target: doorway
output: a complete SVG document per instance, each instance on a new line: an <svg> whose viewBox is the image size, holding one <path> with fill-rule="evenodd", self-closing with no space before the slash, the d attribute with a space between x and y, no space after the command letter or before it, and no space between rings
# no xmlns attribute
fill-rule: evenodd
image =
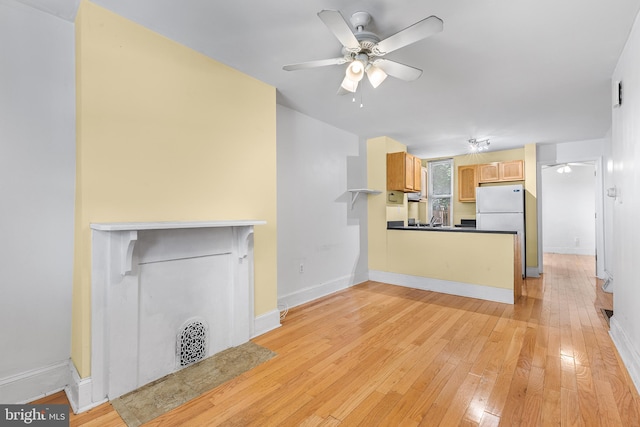
<svg viewBox="0 0 640 427"><path fill-rule="evenodd" d="M585 255L591 255L597 259L596 193L597 189L595 161L588 162L573 162L543 166L541 172L542 186L544 190L542 194L542 253L550 253ZM596 265L593 271L597 273Z"/></svg>

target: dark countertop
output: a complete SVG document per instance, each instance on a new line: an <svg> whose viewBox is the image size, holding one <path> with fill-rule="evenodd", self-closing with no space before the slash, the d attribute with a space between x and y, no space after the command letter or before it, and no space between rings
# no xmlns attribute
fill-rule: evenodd
<svg viewBox="0 0 640 427"><path fill-rule="evenodd" d="M398 230L421 231L451 232L478 233L505 234L517 234L517 231L505 231L479 230L475 228L471 227L445 227L439 226L435 227L425 226L404 226L404 223L401 221L389 221L387 226L387 230Z"/></svg>

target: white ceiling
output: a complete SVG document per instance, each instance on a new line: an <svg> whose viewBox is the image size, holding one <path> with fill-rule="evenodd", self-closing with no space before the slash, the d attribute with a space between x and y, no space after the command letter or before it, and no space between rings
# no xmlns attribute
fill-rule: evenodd
<svg viewBox="0 0 640 427"><path fill-rule="evenodd" d="M73 22L75 19L80 0L15 0L17 1L58 17L68 21Z"/></svg>
<svg viewBox="0 0 640 427"><path fill-rule="evenodd" d="M241 1L169 0L93 0L98 4L277 88L278 103L363 137L389 136L407 145L411 152L423 158L459 154L466 151L468 138L490 138L492 150L514 148L529 143L565 142L602 138L609 132L611 121L611 74L640 7L640 0L350 0L263 0ZM286 64L340 56L341 45L316 15L322 9L339 9L347 20L354 11L365 10L372 14L374 29L382 39L432 14L444 20L444 32L389 54L385 57L425 70L414 83L389 78L375 90L367 83L361 84L363 108L349 96L337 96L336 91L344 75L344 65L288 72L281 69ZM72 21L79 0L19 0L24 3Z"/></svg>

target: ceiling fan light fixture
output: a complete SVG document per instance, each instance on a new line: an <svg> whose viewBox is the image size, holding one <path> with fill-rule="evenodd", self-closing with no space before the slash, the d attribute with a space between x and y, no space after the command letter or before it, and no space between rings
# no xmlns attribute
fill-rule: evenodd
<svg viewBox="0 0 640 427"><path fill-rule="evenodd" d="M374 88L376 88L387 78L387 73L375 65L371 65L367 67L366 71L369 81Z"/></svg>
<svg viewBox="0 0 640 427"><path fill-rule="evenodd" d="M358 81L351 80L348 76L347 77L346 75L341 84L341 88L342 88L347 91L355 93L357 89L358 85Z"/></svg>
<svg viewBox="0 0 640 427"><path fill-rule="evenodd" d="M365 66L363 62L357 59L350 63L346 70L346 78L355 82L359 82L363 78L365 70Z"/></svg>

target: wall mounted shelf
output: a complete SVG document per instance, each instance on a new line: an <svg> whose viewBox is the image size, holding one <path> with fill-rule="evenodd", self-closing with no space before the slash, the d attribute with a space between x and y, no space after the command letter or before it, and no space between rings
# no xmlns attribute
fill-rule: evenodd
<svg viewBox="0 0 640 427"><path fill-rule="evenodd" d="M368 189L350 189L347 191L351 192L351 199L350 208L353 209L354 204L360 194L373 194L373 195L382 193L378 190Z"/></svg>

